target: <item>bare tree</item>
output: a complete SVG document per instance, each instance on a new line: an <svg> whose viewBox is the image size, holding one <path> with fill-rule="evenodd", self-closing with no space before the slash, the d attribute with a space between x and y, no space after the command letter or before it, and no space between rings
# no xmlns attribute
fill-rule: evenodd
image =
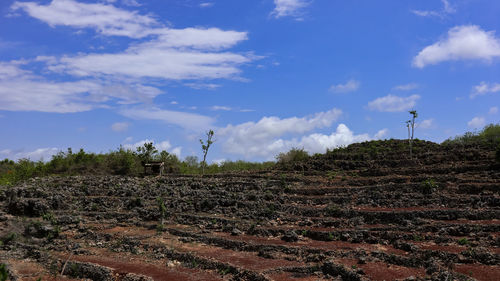
<svg viewBox="0 0 500 281"><path fill-rule="evenodd" d="M410 151L410 158L412 158L412 148L414 137L415 124L415 120L418 116L418 114L416 110L412 110L408 112L412 115L412 119L406 122L408 130L409 149ZM411 135L410 133L411 131Z"/></svg>
<svg viewBox="0 0 500 281"><path fill-rule="evenodd" d="M210 130L206 133L207 137L206 143L201 139L200 138L200 142L202 146L203 155L202 168L202 174L203 176L204 172L206 164L206 158L208 151L209 148L214 141L212 140L214 135L214 131L212 130Z"/></svg>

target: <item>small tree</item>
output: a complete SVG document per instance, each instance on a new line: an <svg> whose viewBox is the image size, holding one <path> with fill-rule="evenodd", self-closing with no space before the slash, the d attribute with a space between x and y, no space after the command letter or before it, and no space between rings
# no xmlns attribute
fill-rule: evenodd
<svg viewBox="0 0 500 281"><path fill-rule="evenodd" d="M408 138L409 144L410 158L412 158L412 148L414 136L415 122L415 120L418 116L418 114L416 110L413 110L408 112L412 115L412 119L407 121L406 122L408 130Z"/></svg>
<svg viewBox="0 0 500 281"><path fill-rule="evenodd" d="M209 148L214 141L212 140L214 135L214 131L212 130L210 130L206 133L207 137L206 143L201 139L200 138L200 142L202 146L203 155L202 168L202 174L204 174L204 172L206 165L206 158L208 151Z"/></svg>
<svg viewBox="0 0 500 281"><path fill-rule="evenodd" d="M137 147L137 151L139 154L139 158L140 158L142 162L146 163L151 161L154 155L158 153L158 150L154 147L152 142L148 142L150 143L144 143L144 145L140 147Z"/></svg>

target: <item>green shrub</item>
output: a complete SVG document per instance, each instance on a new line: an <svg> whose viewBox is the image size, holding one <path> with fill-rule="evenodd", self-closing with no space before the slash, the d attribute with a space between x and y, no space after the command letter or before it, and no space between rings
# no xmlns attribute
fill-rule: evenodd
<svg viewBox="0 0 500 281"><path fill-rule="evenodd" d="M467 238L462 238L458 240L458 244L464 246L464 245L468 245L470 243Z"/></svg>
<svg viewBox="0 0 500 281"><path fill-rule="evenodd" d="M0 263L0 281L5 281L7 280L9 276L8 271L6 265L2 263L1 265Z"/></svg>
<svg viewBox="0 0 500 281"><path fill-rule="evenodd" d="M424 181L423 181L420 186L423 194L431 194L434 190L439 188L439 186L435 181L434 179L428 179Z"/></svg>
<svg viewBox="0 0 500 281"><path fill-rule="evenodd" d="M119 175L126 175L137 174L137 170L141 168L135 153L130 150L126 150L121 146L118 151L111 152L106 156L107 164L107 168L112 174Z"/></svg>
<svg viewBox="0 0 500 281"><path fill-rule="evenodd" d="M297 162L303 161L308 159L309 158L309 154L302 148L301 149L297 148L292 148L291 150L285 153L281 153L275 157L278 163L283 164Z"/></svg>

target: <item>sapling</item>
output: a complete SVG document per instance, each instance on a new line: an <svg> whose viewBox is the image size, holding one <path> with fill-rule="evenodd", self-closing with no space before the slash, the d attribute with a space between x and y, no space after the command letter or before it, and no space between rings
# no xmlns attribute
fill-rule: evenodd
<svg viewBox="0 0 500 281"><path fill-rule="evenodd" d="M410 158L412 158L412 148L414 136L415 122L415 120L418 116L416 109L408 112L412 115L412 119L406 122L408 130L409 147L410 153ZM411 135L410 133L411 130Z"/></svg>
<svg viewBox="0 0 500 281"><path fill-rule="evenodd" d="M206 164L206 158L208 151L209 148L214 141L212 140L214 135L214 131L212 130L210 130L206 133L207 137L206 143L201 139L200 138L200 142L202 146L203 155L202 168L202 174L203 176L204 172Z"/></svg>
<svg viewBox="0 0 500 281"><path fill-rule="evenodd" d="M162 197L158 197L157 200L157 202L160 214L160 225L161 229L163 229L165 216L166 214L167 209L165 205L165 203Z"/></svg>

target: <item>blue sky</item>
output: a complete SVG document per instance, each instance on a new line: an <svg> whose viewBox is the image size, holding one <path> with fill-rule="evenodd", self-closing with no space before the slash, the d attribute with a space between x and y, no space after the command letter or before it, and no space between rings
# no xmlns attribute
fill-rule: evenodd
<svg viewBox="0 0 500 281"><path fill-rule="evenodd" d="M328 148L371 139L405 138L407 133L404 122L409 119L408 110L418 110L416 137L437 142L499 121L500 91L500 2L488 0L398 0L388 1L265 0L245 1L223 0L87 0L17 1L4 0L0 5L0 158L50 159L51 155L68 147L96 152L105 152L120 147L132 148L146 141L154 141L156 146L181 156L202 156L199 141L209 129L214 129L216 141L208 156L210 162L241 159L253 161L271 160L279 153L295 147L303 148L312 153L323 152Z"/></svg>

